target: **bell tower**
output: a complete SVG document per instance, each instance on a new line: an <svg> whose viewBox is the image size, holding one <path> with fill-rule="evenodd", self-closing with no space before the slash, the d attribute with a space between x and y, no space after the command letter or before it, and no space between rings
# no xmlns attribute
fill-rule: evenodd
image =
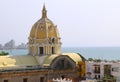
<svg viewBox="0 0 120 82"><path fill-rule="evenodd" d="M58 54L58 56L61 52L61 39L56 25L54 25L54 23L49 19L48 19L47 15L47 11L45 5L43 5L42 14L41 20L40 18L34 25L33 24L28 40L29 38L28 46L29 50L29 54L35 56L40 56L47 55Z"/></svg>

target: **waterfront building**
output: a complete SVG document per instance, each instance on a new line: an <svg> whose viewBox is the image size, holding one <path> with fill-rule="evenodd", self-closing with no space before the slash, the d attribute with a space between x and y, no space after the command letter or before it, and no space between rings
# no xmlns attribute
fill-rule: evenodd
<svg viewBox="0 0 120 82"><path fill-rule="evenodd" d="M0 50L4 49L3 48L2 44L0 44Z"/></svg>
<svg viewBox="0 0 120 82"><path fill-rule="evenodd" d="M10 42L5 43L4 47L2 48L7 49L15 49L15 41L13 40L8 41Z"/></svg>
<svg viewBox="0 0 120 82"><path fill-rule="evenodd" d="M112 67L111 67L113 63L112 62L108 62L100 61L102 62L97 62L91 61L93 62L89 61L86 61L86 78L91 79L101 80L105 75L111 75L111 71Z"/></svg>
<svg viewBox="0 0 120 82"><path fill-rule="evenodd" d="M19 44L21 45L16 46L16 49L26 49L27 47L28 46L24 43Z"/></svg>
<svg viewBox="0 0 120 82"><path fill-rule="evenodd" d="M0 56L0 82L52 82L53 78L56 79L56 78L61 79L59 78L65 79L63 78L69 79L73 82L77 82L79 79L83 79L85 76L85 58L81 55L77 53L61 53L61 47L62 43L61 42L61 38L56 25L47 17L47 11L44 4L41 19L36 22L32 27L29 37L28 46L29 50L29 54L27 55L6 56Z"/></svg>
<svg viewBox="0 0 120 82"><path fill-rule="evenodd" d="M116 82L120 82L120 62L114 62L112 65L111 74L116 78Z"/></svg>

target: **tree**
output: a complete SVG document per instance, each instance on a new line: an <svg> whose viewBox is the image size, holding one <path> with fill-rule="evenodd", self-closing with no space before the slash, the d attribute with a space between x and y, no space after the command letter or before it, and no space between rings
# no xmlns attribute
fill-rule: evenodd
<svg viewBox="0 0 120 82"><path fill-rule="evenodd" d="M102 82L116 82L116 78L111 75L106 75L102 78Z"/></svg>
<svg viewBox="0 0 120 82"><path fill-rule="evenodd" d="M94 61L94 59L92 58L88 58L88 61Z"/></svg>
<svg viewBox="0 0 120 82"><path fill-rule="evenodd" d="M101 62L103 60L99 59L96 59L93 61L97 62Z"/></svg>
<svg viewBox="0 0 120 82"><path fill-rule="evenodd" d="M103 61L100 59L98 59L88 58L88 61L99 62Z"/></svg>
<svg viewBox="0 0 120 82"><path fill-rule="evenodd" d="M2 51L0 52L0 56L5 56L9 54L8 52Z"/></svg>

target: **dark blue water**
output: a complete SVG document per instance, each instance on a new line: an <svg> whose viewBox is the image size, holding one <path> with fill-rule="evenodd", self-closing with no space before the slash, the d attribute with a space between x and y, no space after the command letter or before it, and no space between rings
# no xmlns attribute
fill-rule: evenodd
<svg viewBox="0 0 120 82"><path fill-rule="evenodd" d="M120 47L64 47L63 49L62 47L62 52L72 52L79 53L87 59L88 58L97 58L111 60L120 60ZM11 54L14 55L24 55L28 54L28 50L27 49L25 50L7 50L5 51L9 52L10 56Z"/></svg>

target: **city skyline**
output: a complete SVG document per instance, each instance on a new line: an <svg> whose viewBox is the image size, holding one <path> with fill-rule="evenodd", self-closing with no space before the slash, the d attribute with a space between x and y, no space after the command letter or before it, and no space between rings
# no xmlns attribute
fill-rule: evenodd
<svg viewBox="0 0 120 82"><path fill-rule="evenodd" d="M63 1L64 0L57 1L53 0L49 1L39 0L34 1L34 0L29 1L29 0L24 1L22 0L18 1L14 0L9 1L5 0L0 2L0 8L1 12L0 19L0 44L4 44L8 41L12 39L16 40L16 44L25 43L29 42L28 41L29 33L34 23L35 22L41 18L41 13L43 4L45 3L48 15L48 18L52 20L57 26L61 36L62 40L63 47L67 47L71 46L76 47L94 47L109 46L107 47L114 46L119 46L120 48L120 37L119 39L120 31L119 33L120 26L119 21L120 23L120 9L119 11L120 5L120 1L118 0L102 0L98 1L94 0L75 0L67 1L69 0Z"/></svg>
<svg viewBox="0 0 120 82"><path fill-rule="evenodd" d="M16 44L15 40L11 40L9 41L4 44L0 44L0 50L4 50L4 49L6 50L11 49L9 50L14 49L26 49L27 48L27 44L25 43L21 43L16 45Z"/></svg>

